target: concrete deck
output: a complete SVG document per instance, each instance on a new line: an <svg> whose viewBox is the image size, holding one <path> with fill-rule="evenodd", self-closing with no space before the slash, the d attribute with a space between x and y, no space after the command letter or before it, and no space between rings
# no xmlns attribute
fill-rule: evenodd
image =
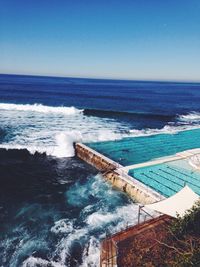
<svg viewBox="0 0 200 267"><path fill-rule="evenodd" d="M131 165L120 168L120 170L121 170L128 173L129 171L130 170L144 167L151 166L168 162L182 159L187 158L188 158L197 154L200 154L200 149L193 149L191 150L187 150L176 154L171 156L165 157L150 161L142 163L136 164Z"/></svg>

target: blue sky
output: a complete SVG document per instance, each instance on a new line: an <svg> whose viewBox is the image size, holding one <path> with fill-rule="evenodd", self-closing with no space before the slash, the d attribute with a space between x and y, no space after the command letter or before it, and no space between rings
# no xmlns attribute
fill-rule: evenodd
<svg viewBox="0 0 200 267"><path fill-rule="evenodd" d="M62 76L93 77L128 79L185 80L200 80L200 0L170 0L166 1L158 0L125 0L121 1L115 0L74 0L70 1L66 0L0 0L0 73L7 73L28 74Z"/></svg>

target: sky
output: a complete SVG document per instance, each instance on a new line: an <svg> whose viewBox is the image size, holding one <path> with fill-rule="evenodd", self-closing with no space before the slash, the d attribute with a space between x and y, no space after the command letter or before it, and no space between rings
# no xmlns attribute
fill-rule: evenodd
<svg viewBox="0 0 200 267"><path fill-rule="evenodd" d="M200 0L121 0L4 0L0 0L0 73L79 77L149 80L177 80L200 81Z"/></svg>

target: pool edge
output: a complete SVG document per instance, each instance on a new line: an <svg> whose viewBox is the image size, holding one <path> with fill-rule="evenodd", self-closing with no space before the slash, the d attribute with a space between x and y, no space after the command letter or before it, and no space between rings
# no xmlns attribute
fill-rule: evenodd
<svg viewBox="0 0 200 267"><path fill-rule="evenodd" d="M126 173L120 170L123 166L87 146L87 145L80 143L75 143L75 152L76 156L89 164L93 166L101 172L105 180L109 181L114 187L124 192L128 195L133 199L143 204L148 204L153 203L165 198L165 197L160 194L154 190L140 182L135 178L130 176Z"/></svg>

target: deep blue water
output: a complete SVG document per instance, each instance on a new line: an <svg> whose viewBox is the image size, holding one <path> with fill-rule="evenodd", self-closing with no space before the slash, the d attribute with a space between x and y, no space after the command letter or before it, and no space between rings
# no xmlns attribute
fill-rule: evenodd
<svg viewBox="0 0 200 267"><path fill-rule="evenodd" d="M74 157L73 141L81 141L86 142L112 140L162 132L169 132L179 129L189 129L200 125L200 84L194 83L183 83L105 80L22 76L0 75L0 266L6 267L55 266L98 266L99 260L99 241L104 238L107 231L112 233L124 227L127 223L132 224L137 221L137 206L121 192L116 191L109 186L94 169Z"/></svg>
<svg viewBox="0 0 200 267"><path fill-rule="evenodd" d="M199 112L200 90L200 83L188 83L166 82L126 81L110 80L71 78L42 77L34 76L22 76L0 75L0 101L5 103L28 104L39 103L50 106L74 106L78 108L85 109L85 113L89 115L94 115L108 117L113 117L117 119L132 120L138 125L138 120L141 119L145 121L147 127L156 126L160 126L167 121L174 118L178 114L185 114L194 111ZM142 128L144 123L142 120L141 126Z"/></svg>
<svg viewBox="0 0 200 267"><path fill-rule="evenodd" d="M0 75L0 97L2 102L27 104L40 103L52 106L58 106L62 105L67 106L75 106L79 108L89 109L106 110L121 112L141 113L148 113L162 115L173 115L194 111L199 111L200 90L200 84L196 83L155 82L106 80L94 79L44 77L32 76L22 76Z"/></svg>

